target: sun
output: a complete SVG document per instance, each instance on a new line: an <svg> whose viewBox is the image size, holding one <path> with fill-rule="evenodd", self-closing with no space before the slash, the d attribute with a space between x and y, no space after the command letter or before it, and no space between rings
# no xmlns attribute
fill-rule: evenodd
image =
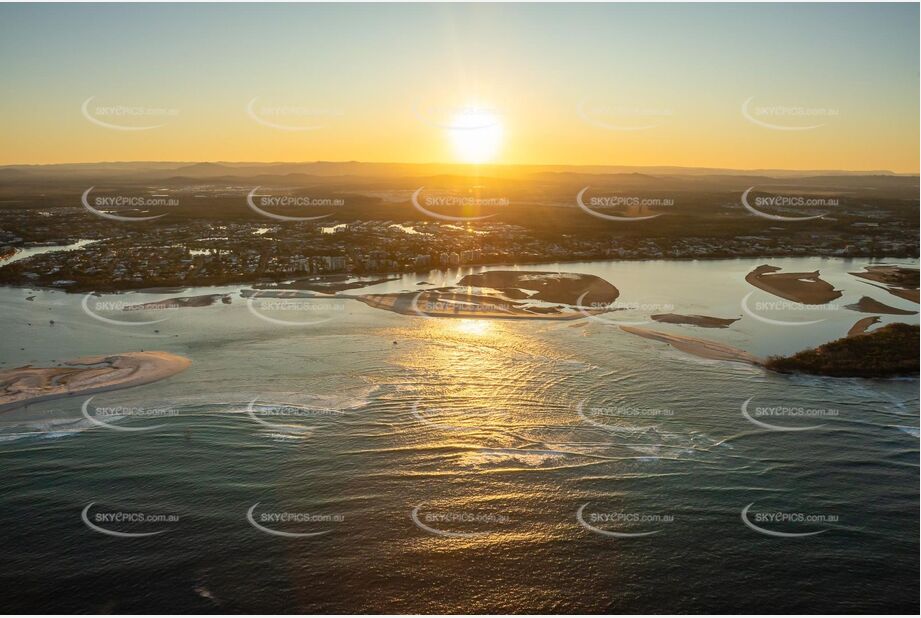
<svg viewBox="0 0 921 618"><path fill-rule="evenodd" d="M503 128L497 116L490 111L472 108L467 108L454 116L447 130L457 159L465 163L485 163L493 161L499 152L503 135Z"/></svg>

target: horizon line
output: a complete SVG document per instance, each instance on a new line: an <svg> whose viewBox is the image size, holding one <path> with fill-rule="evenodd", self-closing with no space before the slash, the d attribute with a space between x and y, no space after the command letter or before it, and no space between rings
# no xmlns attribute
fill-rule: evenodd
<svg viewBox="0 0 921 618"><path fill-rule="evenodd" d="M216 160L111 160L109 161L71 161L47 163L1 163L0 169L23 167L45 167L71 165L149 164L165 164L198 165L206 164L221 165L240 165L247 164L270 165L355 164L379 165L434 166L446 166L467 168L512 167L561 167L578 168L601 167L636 169L661 168L680 170L703 170L745 172L757 172L836 173L866 175L921 176L921 170L899 171L884 169L867 169L861 170L824 168L739 168L664 164L630 165L607 163L581 164L555 163L485 163L437 162L375 161L351 160L328 160L292 161L277 160L271 161L246 160L240 161Z"/></svg>

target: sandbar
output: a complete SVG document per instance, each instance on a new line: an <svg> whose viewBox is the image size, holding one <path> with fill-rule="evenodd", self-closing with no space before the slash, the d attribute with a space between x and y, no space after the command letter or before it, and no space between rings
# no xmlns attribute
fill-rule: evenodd
<svg viewBox="0 0 921 618"><path fill-rule="evenodd" d="M871 265L864 267L866 272L850 272L853 276L882 284L877 286L896 296L919 304L919 270L895 265Z"/></svg>
<svg viewBox="0 0 921 618"><path fill-rule="evenodd" d="M534 319L575 320L610 311L609 305L617 299L619 292L613 285L601 278L587 274L529 271L489 271L468 275L460 279L456 286L440 287L420 292L406 292L349 296L372 307L407 315L435 317Z"/></svg>
<svg viewBox="0 0 921 618"><path fill-rule="evenodd" d="M652 320L662 323L681 324L687 324L707 328L726 328L741 318L722 318L700 315L686 315L669 313L667 314L656 314L651 316Z"/></svg>
<svg viewBox="0 0 921 618"><path fill-rule="evenodd" d="M373 308L386 310L405 315L439 318L525 319L578 320L594 314L598 311L564 311L562 307L527 306L503 298L479 295L467 295L455 292L426 291L419 293L401 293L351 296Z"/></svg>
<svg viewBox="0 0 921 618"><path fill-rule="evenodd" d="M851 337L865 333L869 327L879 322L881 318L878 316L869 316L871 317L866 317L859 320L850 328L847 334L847 337Z"/></svg>
<svg viewBox="0 0 921 618"><path fill-rule="evenodd" d="M821 279L819 271L795 273L780 273L781 268L768 265L760 265L744 278L750 284L776 296L798 303L812 305L818 305L825 304L841 296L842 292L834 289L832 285Z"/></svg>
<svg viewBox="0 0 921 618"><path fill-rule="evenodd" d="M208 294L188 297L179 297L139 304L124 306L123 311L132 311L170 309L194 307L206 307L214 304L219 299L226 304L230 304L231 298L229 294Z"/></svg>
<svg viewBox="0 0 921 618"><path fill-rule="evenodd" d="M716 360L747 363L754 365L763 365L763 360L740 349L721 343L682 335L678 335L632 326L621 325L621 330L632 334L666 343L679 350L699 357Z"/></svg>
<svg viewBox="0 0 921 618"><path fill-rule="evenodd" d="M63 367L32 367L28 365L0 372L0 412L16 408L39 401L132 387L161 380L181 372L190 367L191 359L166 352L146 351L124 353L112 355L88 356L65 362Z"/></svg>
<svg viewBox="0 0 921 618"><path fill-rule="evenodd" d="M458 281L458 286L491 288L502 291L508 288L511 295L520 295L522 289L535 291L528 297L534 300L575 305L579 303L594 306L611 304L618 299L619 291L615 286L600 277L588 274L533 271L515 271L496 270L466 275Z"/></svg>
<svg viewBox="0 0 921 618"><path fill-rule="evenodd" d="M891 315L914 315L919 312L900 309L887 305L870 297L864 296L856 303L844 307L848 309L864 313L877 313Z"/></svg>

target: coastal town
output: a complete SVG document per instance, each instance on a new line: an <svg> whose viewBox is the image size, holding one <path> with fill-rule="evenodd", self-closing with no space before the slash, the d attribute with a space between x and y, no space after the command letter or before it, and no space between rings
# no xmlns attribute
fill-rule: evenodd
<svg viewBox="0 0 921 618"><path fill-rule="evenodd" d="M196 220L173 224L100 226L97 220L59 209L54 217L32 218L28 240L16 234L17 224L0 227L0 284L47 287L76 291L129 289L139 287L208 285L283 280L311 275L348 274L356 275L444 270L467 266L614 259L698 259L793 256L853 257L918 256L916 232L885 220L869 228L853 228L854 234L817 234L804 231L793 233L780 226L755 234L726 237L617 236L609 233L589 236L561 233L552 238L523 226L499 222L452 223L436 221L359 220L343 222L208 221ZM5 211L7 221L18 212L28 216L30 211Z"/></svg>

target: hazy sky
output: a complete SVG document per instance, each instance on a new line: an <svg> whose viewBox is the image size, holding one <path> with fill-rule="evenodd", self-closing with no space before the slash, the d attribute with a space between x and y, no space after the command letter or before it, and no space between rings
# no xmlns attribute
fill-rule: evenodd
<svg viewBox="0 0 921 618"><path fill-rule="evenodd" d="M818 5L446 5L0 5L1 164L130 160L237 161L353 160L451 163L480 148L500 163L667 165L745 168L888 170L919 172L919 8L916 4Z"/></svg>

